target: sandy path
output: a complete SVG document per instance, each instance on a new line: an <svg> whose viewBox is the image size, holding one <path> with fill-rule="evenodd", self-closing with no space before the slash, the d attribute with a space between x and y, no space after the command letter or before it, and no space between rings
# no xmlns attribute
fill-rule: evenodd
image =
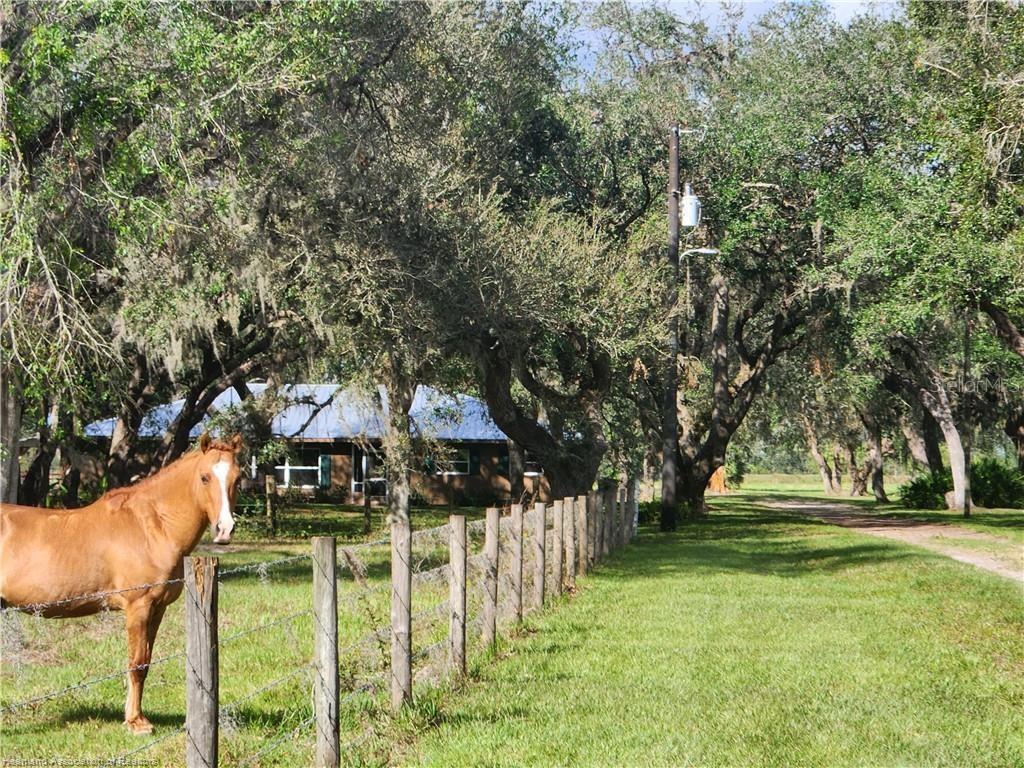
<svg viewBox="0 0 1024 768"><path fill-rule="evenodd" d="M1024 548L1018 547L1016 557L986 553L956 545L956 540L972 540L982 544L1016 544L1008 539L952 525L930 523L905 519L885 519L862 513L854 507L840 503L794 500L760 502L767 507L802 513L866 534L895 540L925 548L957 560L1024 584Z"/></svg>

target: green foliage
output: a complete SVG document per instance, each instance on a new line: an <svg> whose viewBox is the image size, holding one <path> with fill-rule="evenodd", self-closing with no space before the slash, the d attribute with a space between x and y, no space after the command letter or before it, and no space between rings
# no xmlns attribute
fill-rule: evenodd
<svg viewBox="0 0 1024 768"><path fill-rule="evenodd" d="M1024 508L1024 475L1015 468L991 458L986 458L972 464L971 473L971 491L974 503L986 508Z"/></svg>
<svg viewBox="0 0 1024 768"><path fill-rule="evenodd" d="M735 451L730 454L730 457L725 466L727 487L731 489L738 488L742 485L744 479L749 469L748 459L741 452Z"/></svg>
<svg viewBox="0 0 1024 768"><path fill-rule="evenodd" d="M899 489L901 503L905 508L912 509L935 510L946 508L945 493L953 489L953 485L951 475L947 472L942 474L926 474L914 478Z"/></svg>
<svg viewBox="0 0 1024 768"><path fill-rule="evenodd" d="M1011 466L992 458L983 458L971 465L971 488L972 500L976 505L986 508L1024 508L1024 475ZM945 494L953 489L951 474L947 471L941 474L919 476L900 488L901 504L908 509L938 510L946 508Z"/></svg>
<svg viewBox="0 0 1024 768"><path fill-rule="evenodd" d="M645 525L658 526L661 518L661 501L656 499L651 501L638 502L638 507L639 523Z"/></svg>

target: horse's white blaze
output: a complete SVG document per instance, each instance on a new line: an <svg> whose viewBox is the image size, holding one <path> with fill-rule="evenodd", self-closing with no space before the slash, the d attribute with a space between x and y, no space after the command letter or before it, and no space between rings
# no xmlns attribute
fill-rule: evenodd
<svg viewBox="0 0 1024 768"><path fill-rule="evenodd" d="M230 509L227 486L227 478L230 468L230 463L226 460L221 460L212 467L213 474L216 476L220 484L221 494L221 509L217 524L218 536L229 537L234 527L234 521Z"/></svg>

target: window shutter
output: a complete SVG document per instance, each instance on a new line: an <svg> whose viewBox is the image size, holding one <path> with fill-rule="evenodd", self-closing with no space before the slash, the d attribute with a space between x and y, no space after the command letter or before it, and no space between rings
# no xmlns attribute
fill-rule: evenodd
<svg viewBox="0 0 1024 768"><path fill-rule="evenodd" d="M329 489L331 486L331 475L332 457L328 454L321 454L319 457L319 487L322 489Z"/></svg>
<svg viewBox="0 0 1024 768"><path fill-rule="evenodd" d="M479 448L475 447L469 447L469 469L468 474L471 476L475 476L480 474L480 455Z"/></svg>

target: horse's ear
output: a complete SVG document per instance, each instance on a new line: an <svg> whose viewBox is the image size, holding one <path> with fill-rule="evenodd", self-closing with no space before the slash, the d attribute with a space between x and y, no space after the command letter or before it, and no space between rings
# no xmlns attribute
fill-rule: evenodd
<svg viewBox="0 0 1024 768"><path fill-rule="evenodd" d="M212 441L211 437L209 433L204 431L200 438L199 444L200 450L204 453L208 451L210 447Z"/></svg>
<svg viewBox="0 0 1024 768"><path fill-rule="evenodd" d="M236 452L242 447L243 439L241 433L236 433L232 438L230 444L234 452Z"/></svg>

